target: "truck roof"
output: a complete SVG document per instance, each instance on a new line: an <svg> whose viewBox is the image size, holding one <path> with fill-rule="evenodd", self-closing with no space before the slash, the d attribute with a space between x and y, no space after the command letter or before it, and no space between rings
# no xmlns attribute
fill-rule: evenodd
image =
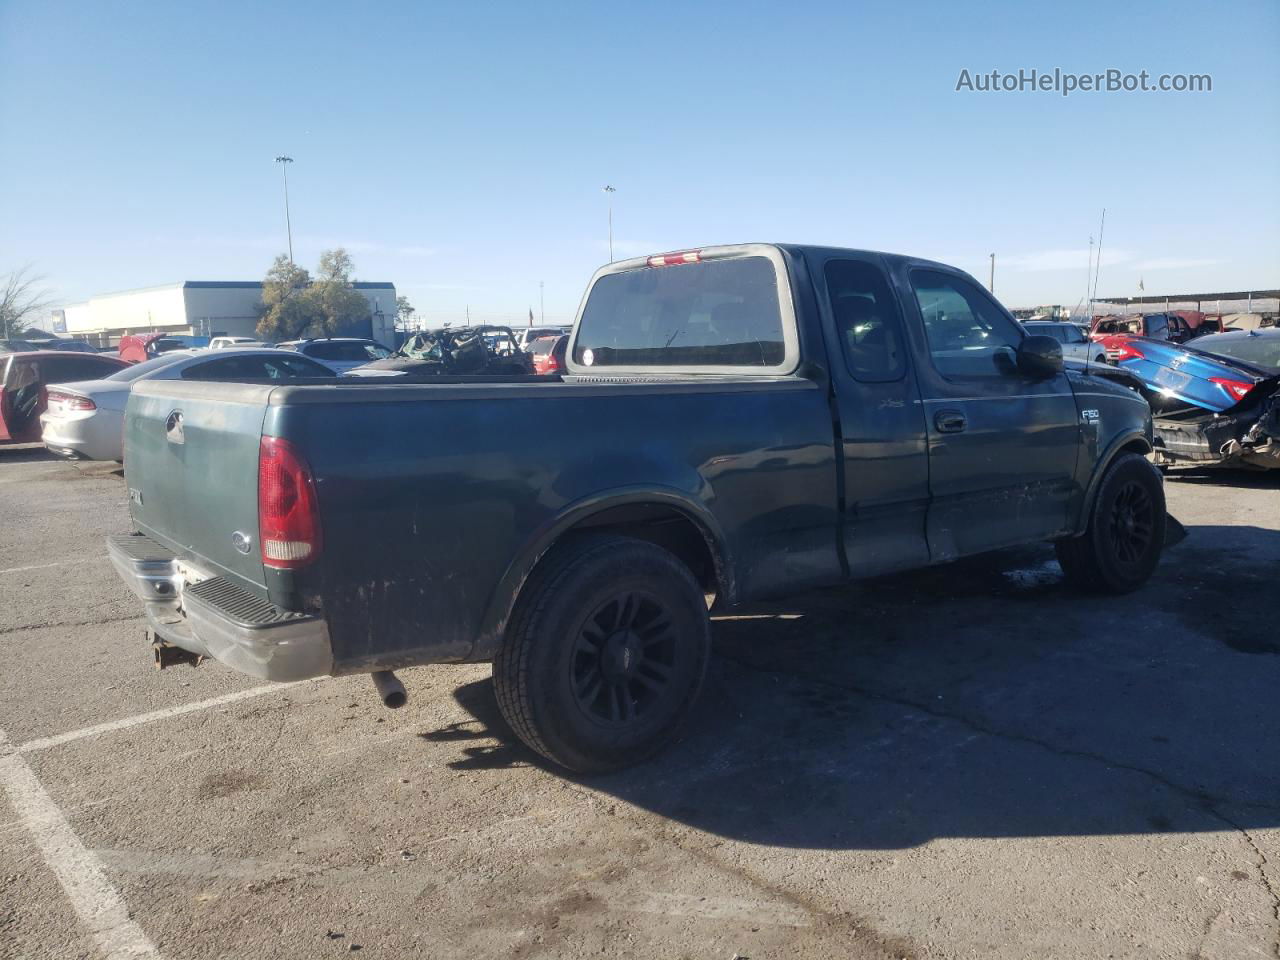
<svg viewBox="0 0 1280 960"><path fill-rule="evenodd" d="M925 267L950 273L969 275L954 266L922 257L868 249L826 245L782 242L754 242L730 244L712 244L686 248L682 250L630 258L616 261L600 269L613 272L661 264L653 261L685 254L712 254L718 257L730 256L753 248L772 247L794 255L812 254L822 257L836 257L853 255L859 257L879 257L892 264L905 264Z"/></svg>

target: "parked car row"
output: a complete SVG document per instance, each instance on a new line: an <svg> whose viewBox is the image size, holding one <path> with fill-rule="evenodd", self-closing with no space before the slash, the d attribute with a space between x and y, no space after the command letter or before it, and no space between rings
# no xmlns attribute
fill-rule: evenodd
<svg viewBox="0 0 1280 960"><path fill-rule="evenodd" d="M154 333L122 337L118 357L20 348L0 357L0 443L43 442L50 451L72 458L119 460L123 457L121 438L124 412L132 384L144 380L260 381L321 379L350 374L362 376L407 376L449 374L528 375L563 371L566 336L556 327L553 336L530 339L530 333L545 333L547 328L533 328L515 335L509 327L482 326L434 331L415 335L395 354L374 340L350 337L292 340L272 346L247 337L200 338Z"/></svg>

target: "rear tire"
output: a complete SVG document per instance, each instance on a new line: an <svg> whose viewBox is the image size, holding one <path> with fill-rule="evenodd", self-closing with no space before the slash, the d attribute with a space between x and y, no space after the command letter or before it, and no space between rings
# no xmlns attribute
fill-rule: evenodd
<svg viewBox="0 0 1280 960"><path fill-rule="evenodd" d="M518 737L531 748L553 762L576 772L595 773L621 769L652 756L675 736L701 691L709 657L710 639L705 594L687 567L670 552L645 541L619 536L601 535L577 538L554 549L540 563L519 597L494 664L494 685L500 710Z"/></svg>
<svg viewBox="0 0 1280 960"><path fill-rule="evenodd" d="M1085 535L1057 541L1055 545L1059 563L1068 582L1079 589L1099 593L1122 594L1131 592L1146 583L1154 571L1163 548L1165 532L1165 498L1160 474L1144 457L1135 453L1122 454L1109 466L1094 501Z"/></svg>

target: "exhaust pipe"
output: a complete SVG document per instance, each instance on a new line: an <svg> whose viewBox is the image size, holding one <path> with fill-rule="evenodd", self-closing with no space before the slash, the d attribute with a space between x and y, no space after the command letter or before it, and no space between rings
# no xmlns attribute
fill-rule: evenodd
<svg viewBox="0 0 1280 960"><path fill-rule="evenodd" d="M405 705L407 701L407 694L404 686L392 671L374 671L371 676L377 692L385 707L392 709L396 709Z"/></svg>

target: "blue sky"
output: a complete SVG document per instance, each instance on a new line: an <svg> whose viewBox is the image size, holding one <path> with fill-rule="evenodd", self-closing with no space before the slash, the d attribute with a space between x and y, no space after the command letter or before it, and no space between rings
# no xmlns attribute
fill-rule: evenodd
<svg viewBox="0 0 1280 960"><path fill-rule="evenodd" d="M257 279L285 245L278 154L288 152L296 260L312 267L321 248L346 245L363 280L391 280L430 319L517 319L537 309L542 280L548 321L571 318L590 272L607 258L605 183L614 185L615 248L619 256L722 242L782 240L892 250L943 259L986 278L988 252L997 254L996 293L1006 304L1075 303L1084 295L1088 241L1108 208L1099 293L1170 293L1280 285L1280 2L1265 0L1217 3L688 3L684 4L524 3L62 3L55 0L0 0L0 180L6 187L0 234L0 273L30 262L62 300L183 279ZM957 93L959 72L1048 70L1211 74L1212 93Z"/></svg>

